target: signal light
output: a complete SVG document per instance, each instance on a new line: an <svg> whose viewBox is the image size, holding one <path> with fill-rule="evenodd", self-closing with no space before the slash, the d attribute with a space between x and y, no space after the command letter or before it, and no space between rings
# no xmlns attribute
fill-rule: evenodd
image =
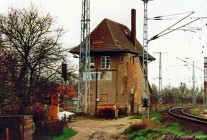
<svg viewBox="0 0 207 140"><path fill-rule="evenodd" d="M67 76L67 64L64 64L63 62L62 67L62 79L63 77L64 81L67 81L68 77Z"/></svg>

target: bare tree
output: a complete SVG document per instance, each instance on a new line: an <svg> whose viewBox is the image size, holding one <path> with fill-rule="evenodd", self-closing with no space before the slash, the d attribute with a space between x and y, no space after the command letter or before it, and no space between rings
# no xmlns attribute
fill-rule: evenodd
<svg viewBox="0 0 207 140"><path fill-rule="evenodd" d="M10 8L8 14L5 15L1 14L0 17L0 33L2 37L3 45L7 50L12 50L16 57L18 61L18 68L16 69L15 90L16 93L21 100L21 106L20 113L23 114L25 108L30 102L34 96L35 90L40 82L39 83L40 76L42 77L46 75L46 72L56 69L59 64L63 61L64 57L63 53L65 50L61 46L59 41L64 32L63 28L55 28L55 22L53 18L48 14L44 16L40 16L37 8L31 5L28 9L16 9Z"/></svg>
<svg viewBox="0 0 207 140"><path fill-rule="evenodd" d="M3 47L1 43L0 46L0 104L1 114L3 115L5 111L5 109L9 103L6 103L9 101L8 98L12 98L13 96L14 90L14 82L17 77L16 76L16 69L18 69L17 67L18 59L15 55L12 50L8 50ZM15 108L13 108L13 113L15 112ZM13 102L14 104L14 101Z"/></svg>

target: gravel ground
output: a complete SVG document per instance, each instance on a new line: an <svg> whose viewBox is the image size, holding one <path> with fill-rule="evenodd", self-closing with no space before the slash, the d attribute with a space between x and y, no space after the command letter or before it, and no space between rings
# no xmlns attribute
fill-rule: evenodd
<svg viewBox="0 0 207 140"><path fill-rule="evenodd" d="M130 119L130 117L124 117L126 118L112 119L78 119L75 121L70 123L69 126L79 132L77 134L71 138L69 139L72 140L128 140L127 136L123 135L125 134L123 133L126 128L135 123L140 123L141 121L141 119Z"/></svg>

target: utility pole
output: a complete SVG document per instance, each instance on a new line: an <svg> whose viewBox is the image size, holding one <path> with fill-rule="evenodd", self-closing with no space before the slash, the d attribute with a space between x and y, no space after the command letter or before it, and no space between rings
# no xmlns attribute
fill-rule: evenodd
<svg viewBox="0 0 207 140"><path fill-rule="evenodd" d="M196 100L195 89L195 71L194 60L193 62L193 67L192 65L193 70L192 79L192 93L193 97L192 102L194 104L196 104Z"/></svg>
<svg viewBox="0 0 207 140"><path fill-rule="evenodd" d="M144 3L144 14L143 31L143 61L142 66L143 76L142 80L143 84L142 97L143 99L147 99L147 97L149 102L149 98L148 83L148 21L147 17L148 19L148 14L147 5L149 1L150 0L142 0ZM146 106L145 108L145 112L144 110L142 117L143 115L143 118L149 118L149 111Z"/></svg>
<svg viewBox="0 0 207 140"><path fill-rule="evenodd" d="M196 104L196 100L195 87L195 67L194 62L193 60L191 66L192 64L192 103L195 104ZM188 63L187 61L184 62ZM187 57L186 59L188 59ZM191 63L189 63L189 64L190 64Z"/></svg>
<svg viewBox="0 0 207 140"><path fill-rule="evenodd" d="M207 103L206 105L207 99L207 57L204 57L204 107L206 107Z"/></svg>
<svg viewBox="0 0 207 140"><path fill-rule="evenodd" d="M177 57L176 58L186 63L191 65L193 69L192 80L192 104L195 104L196 102L195 86L195 68L196 68L204 72L204 90L205 88L205 74L206 74L205 70L205 66L206 64L206 68L207 70L207 61L206 63L205 65L205 62L207 59L205 60L205 57L204 60L204 70L194 65L194 60L192 65L191 63L190 63L185 60L181 59ZM189 59L188 57L187 59Z"/></svg>
<svg viewBox="0 0 207 140"><path fill-rule="evenodd" d="M82 0L82 8L81 27L81 40L79 56L79 74L78 93L78 99L77 112L83 112L86 114L87 114L90 107L89 100L90 102L90 0Z"/></svg>
<svg viewBox="0 0 207 140"><path fill-rule="evenodd" d="M158 96L158 103L161 103L162 101L162 54L167 52L155 52L153 53L158 53L159 55L159 83Z"/></svg>

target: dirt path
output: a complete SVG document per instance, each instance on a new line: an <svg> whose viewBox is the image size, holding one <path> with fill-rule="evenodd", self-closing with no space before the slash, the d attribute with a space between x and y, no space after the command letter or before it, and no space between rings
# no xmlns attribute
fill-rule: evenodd
<svg viewBox="0 0 207 140"><path fill-rule="evenodd" d="M75 130L78 131L78 134L69 139L72 140L124 140L128 139L123 134L124 130L132 124L141 122L141 120L137 119L129 119L129 117L124 117L126 118L114 119L107 119L109 120L103 119L85 119L77 120L71 123L70 122L70 127Z"/></svg>

